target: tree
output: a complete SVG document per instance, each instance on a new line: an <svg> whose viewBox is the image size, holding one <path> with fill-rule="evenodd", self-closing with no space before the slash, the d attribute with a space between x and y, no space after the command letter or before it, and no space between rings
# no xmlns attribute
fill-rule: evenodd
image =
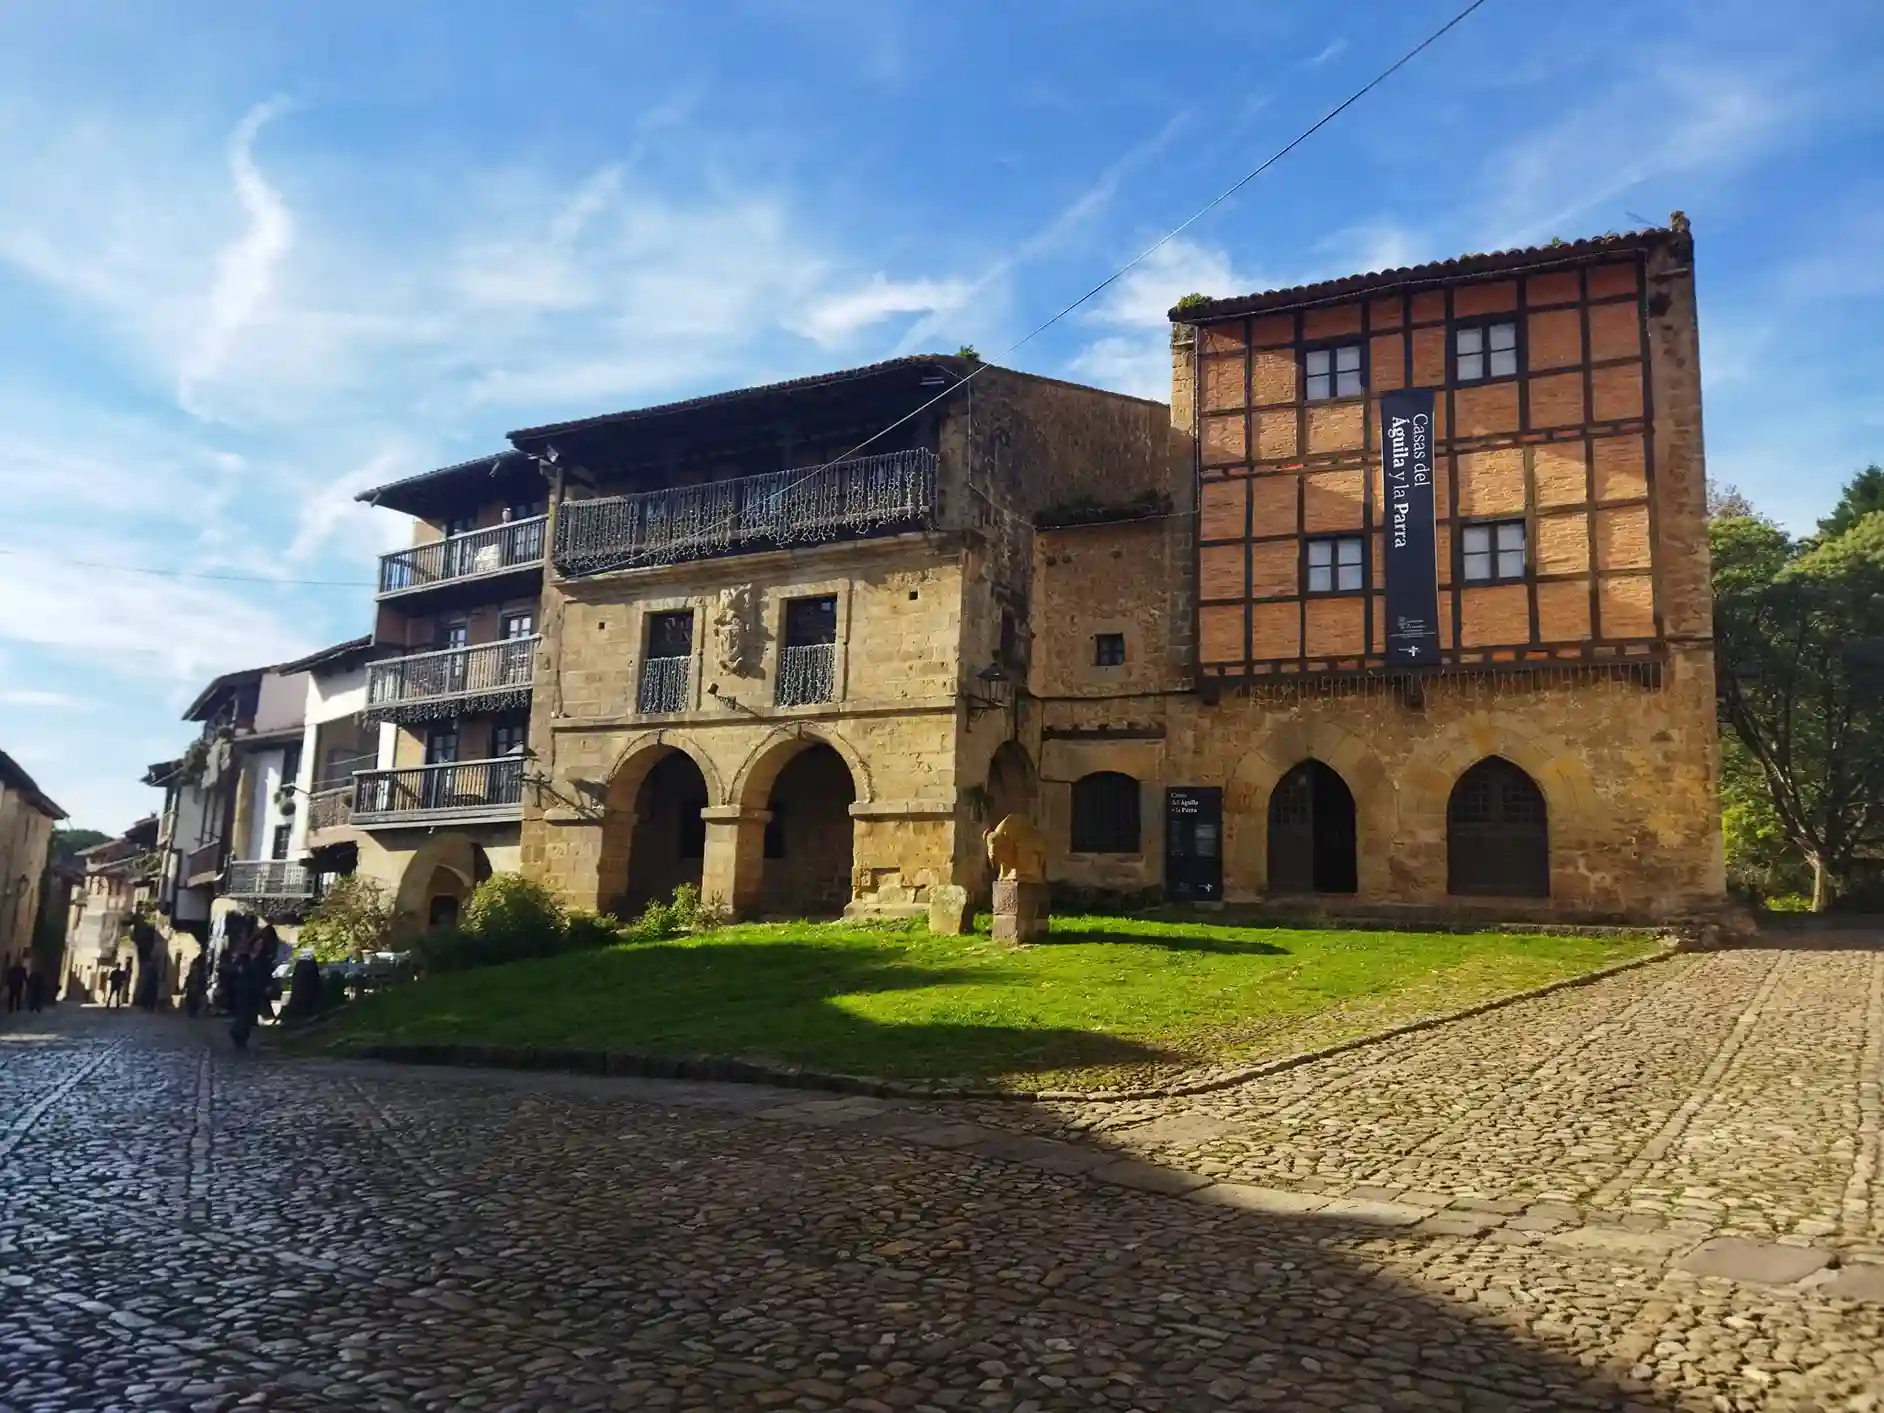
<svg viewBox="0 0 1884 1413"><path fill-rule="evenodd" d="M51 861L56 864L69 861L83 850L108 841L112 836L99 831L79 828L55 828L52 832L50 849Z"/></svg>
<svg viewBox="0 0 1884 1413"><path fill-rule="evenodd" d="M1748 514L1721 514L1710 523L1722 716L1763 780L1781 831L1811 872L1813 910L1829 907L1857 857L1884 844L1884 653L1884 512L1860 516L1840 533L1796 540L1773 522ZM1854 502L1855 480L1841 505Z"/></svg>
<svg viewBox="0 0 1884 1413"><path fill-rule="evenodd" d="M1847 485L1832 514L1817 523L1821 535L1828 538L1841 536L1853 528L1868 515L1884 510L1884 468L1874 462L1855 475Z"/></svg>

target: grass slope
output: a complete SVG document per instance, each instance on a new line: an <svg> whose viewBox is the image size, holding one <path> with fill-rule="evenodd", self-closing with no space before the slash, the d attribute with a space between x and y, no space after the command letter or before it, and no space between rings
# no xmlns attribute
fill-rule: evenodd
<svg viewBox="0 0 1884 1413"><path fill-rule="evenodd" d="M923 931L812 924L742 925L675 942L615 948L434 977L368 998L323 1029L323 1044L392 1040L618 1048L760 1057L831 1070L906 1078L999 1080L1032 1086L1136 1083L1181 1066L1251 1060L1325 1043L1595 969L1654 949L1650 939L1280 930L1136 919L1054 918L1050 943L1012 952L981 936L941 939Z"/></svg>

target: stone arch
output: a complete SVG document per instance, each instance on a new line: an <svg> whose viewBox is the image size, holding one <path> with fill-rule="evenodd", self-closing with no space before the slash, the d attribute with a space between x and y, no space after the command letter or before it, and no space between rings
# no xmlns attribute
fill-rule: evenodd
<svg viewBox="0 0 1884 1413"><path fill-rule="evenodd" d="M1600 822L1600 809L1592 778L1584 762L1567 743L1532 730L1518 721L1477 712L1442 729L1412 755L1402 775L1403 821L1408 828L1441 839L1445 832L1447 803L1459 776L1484 757L1500 756L1525 771L1542 792L1548 807L1554 854L1558 844L1587 838Z"/></svg>
<svg viewBox="0 0 1884 1413"><path fill-rule="evenodd" d="M425 931L434 912L433 902L436 897L449 896L455 900L453 916L460 912L479 882L490 874L489 863L481 847L469 835L447 830L430 836L409 858L401 874L394 901L395 914L409 926Z"/></svg>
<svg viewBox="0 0 1884 1413"><path fill-rule="evenodd" d="M764 810L778 774L791 759L812 744L824 744L836 751L850 772L858 804L875 799L869 771L860 753L841 733L819 724L804 723L775 729L749 753L735 775L730 792L722 798L729 804L748 810Z"/></svg>
<svg viewBox="0 0 1884 1413"><path fill-rule="evenodd" d="M699 822L700 812L725 798L720 778L712 759L688 733L664 730L633 738L617 757L605 793L596 868L597 909L635 916L650 902L667 898L679 883L701 884L704 849L704 824ZM633 857L641 850L648 869L636 868ZM662 796L652 802L647 797L650 785Z"/></svg>
<svg viewBox="0 0 1884 1413"><path fill-rule="evenodd" d="M1027 815L1038 825L1039 794L1039 772L1031 756L1019 742L1011 739L1001 743L990 757L985 786L985 822L990 828L1011 812Z"/></svg>
<svg viewBox="0 0 1884 1413"><path fill-rule="evenodd" d="M1394 838L1400 826L1398 792L1381 760L1357 734L1324 719L1298 717L1280 723L1241 758L1226 787L1224 805L1225 898L1246 901L1268 891L1268 830L1271 794L1285 775L1304 760L1321 761L1339 774L1354 799L1356 816L1357 884L1360 898L1388 896L1393 890L1391 865Z"/></svg>
<svg viewBox="0 0 1884 1413"><path fill-rule="evenodd" d="M692 759L706 784L709 806L725 803L728 798L719 770L710 755L689 732L664 729L632 737L615 757L607 780L606 807L632 810L634 800L647 774L668 751L680 751Z"/></svg>

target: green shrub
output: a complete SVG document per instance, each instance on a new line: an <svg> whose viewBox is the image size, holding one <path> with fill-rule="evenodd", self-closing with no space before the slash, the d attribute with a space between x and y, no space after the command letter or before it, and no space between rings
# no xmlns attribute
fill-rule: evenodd
<svg viewBox="0 0 1884 1413"><path fill-rule="evenodd" d="M669 900L650 903L640 917L623 929L623 939L638 942L658 941L691 932L710 929L718 920L702 903L699 889L690 883L677 886Z"/></svg>
<svg viewBox="0 0 1884 1413"><path fill-rule="evenodd" d="M609 914L596 914L584 912L573 912L568 915L566 927L565 949L571 951L595 950L619 944L623 939L624 926L620 920Z"/></svg>
<svg viewBox="0 0 1884 1413"><path fill-rule="evenodd" d="M380 884L368 877L351 875L333 879L327 886L320 901L300 932L298 946L311 949L318 960L325 962L344 960L389 948L394 912Z"/></svg>
<svg viewBox="0 0 1884 1413"><path fill-rule="evenodd" d="M479 884L462 914L460 929L478 939L492 952L493 961L552 956L566 949L568 926L567 914L556 896L541 883L515 873L496 874Z"/></svg>

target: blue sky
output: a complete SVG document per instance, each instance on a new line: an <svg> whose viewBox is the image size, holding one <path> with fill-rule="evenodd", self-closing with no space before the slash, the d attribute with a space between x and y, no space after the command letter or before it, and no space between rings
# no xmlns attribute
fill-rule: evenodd
<svg viewBox="0 0 1884 1413"><path fill-rule="evenodd" d="M406 534L400 519L353 505L357 489L498 447L506 429L968 342L990 357L1137 252L1438 24L1455 3L1003 3L905 4L890 0L700 0L696 3L117 4L10 0L0 23L0 740L82 824L116 830L159 802L136 778L186 739L179 711L214 672L284 658L367 630L371 558ZM1009 361L1056 375L1167 397L1164 308L1186 290L1222 294L1691 215L1698 240L1710 469L1790 524L1809 525L1850 472L1884 450L1884 8L1869 0L1823 0L1809 10L1733 1L1565 6L1493 0L1467 24L1206 221ZM74 566L71 561L333 582L335 586L164 578Z"/></svg>

